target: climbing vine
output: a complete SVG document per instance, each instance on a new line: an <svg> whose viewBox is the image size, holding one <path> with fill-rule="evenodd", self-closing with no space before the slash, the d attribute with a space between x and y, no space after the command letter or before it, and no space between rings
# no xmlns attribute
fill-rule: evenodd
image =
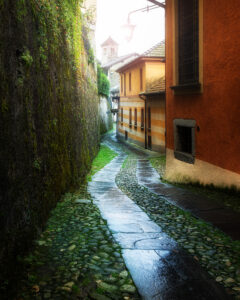
<svg viewBox="0 0 240 300"><path fill-rule="evenodd" d="M87 39L83 32L82 0L12 0L6 1L0 0L0 126L0 218L1 222L0 231L1 246L0 259L1 266L0 277L6 278L8 273L14 273L11 267L16 268L16 255L27 250L33 239L42 229L49 215L49 211L55 206L62 193L75 186L84 178L99 147L99 129L97 79L93 65L88 62L93 60L91 54L85 49L83 39Z"/></svg>

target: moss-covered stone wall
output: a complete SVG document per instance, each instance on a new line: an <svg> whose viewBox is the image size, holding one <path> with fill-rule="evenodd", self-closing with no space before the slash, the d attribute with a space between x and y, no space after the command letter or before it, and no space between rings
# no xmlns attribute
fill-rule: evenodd
<svg viewBox="0 0 240 300"><path fill-rule="evenodd" d="M83 18L81 12L81 0L0 0L0 239L1 243L0 252L0 265L9 270L11 265L5 263L10 259L15 266L15 260L22 252L28 248L32 240L44 225L49 215L49 211L55 206L62 193L79 183L79 178L83 178L89 169L92 159L98 151L99 134L98 100L95 70L84 46L83 37ZM0 275L6 274L1 270Z"/></svg>

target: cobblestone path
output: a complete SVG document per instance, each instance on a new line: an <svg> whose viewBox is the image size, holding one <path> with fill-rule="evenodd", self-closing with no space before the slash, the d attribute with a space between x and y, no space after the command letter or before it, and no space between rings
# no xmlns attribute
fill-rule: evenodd
<svg viewBox="0 0 240 300"><path fill-rule="evenodd" d="M143 299L209 299L226 299L231 298L218 283L213 280L205 270L201 268L197 261L192 258L189 254L180 248L176 241L169 236L161 225L161 222L155 223L152 212L153 207L149 210L154 197L159 199L159 197L149 192L143 187L138 185L136 178L136 165L139 155L131 154L129 160L131 163L121 169L125 156L115 141L109 138L104 142L116 151L119 151L120 155L93 177L93 179L88 189L100 211L102 216L106 221L115 239L122 248L122 255L140 294ZM159 205L154 207L155 212L158 214ZM149 207L143 206L143 202L147 203Z"/></svg>
<svg viewBox="0 0 240 300"><path fill-rule="evenodd" d="M88 186L84 185L76 192L66 194L54 210L48 222L46 229L35 243L31 254L23 258L19 257L24 267L24 275L20 281L16 283L20 286L18 296L14 298L8 297L1 299L66 299L127 300L148 299L160 300L217 299L240 299L240 253L239 245L210 225L193 218L191 214L180 209L146 187L136 175L145 168L144 163L146 156L142 151L121 144L112 136L107 136L104 143L119 154L114 160L93 176L92 180ZM152 176L149 172L149 181Z"/></svg>

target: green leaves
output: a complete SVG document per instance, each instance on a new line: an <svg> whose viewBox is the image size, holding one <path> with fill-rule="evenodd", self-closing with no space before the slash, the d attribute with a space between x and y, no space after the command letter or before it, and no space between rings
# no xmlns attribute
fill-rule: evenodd
<svg viewBox="0 0 240 300"><path fill-rule="evenodd" d="M97 67L97 80L98 90L98 94L101 95L108 97L109 95L110 85L109 81L107 77L104 73L99 64Z"/></svg>

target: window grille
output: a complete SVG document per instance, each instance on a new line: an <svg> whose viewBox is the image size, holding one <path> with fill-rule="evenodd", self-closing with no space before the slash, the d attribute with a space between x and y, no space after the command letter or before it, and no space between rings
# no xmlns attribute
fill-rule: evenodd
<svg viewBox="0 0 240 300"><path fill-rule="evenodd" d="M178 71L179 81L179 85L197 83L199 80L199 24L199 15L198 0L178 0L178 56L179 66Z"/></svg>

